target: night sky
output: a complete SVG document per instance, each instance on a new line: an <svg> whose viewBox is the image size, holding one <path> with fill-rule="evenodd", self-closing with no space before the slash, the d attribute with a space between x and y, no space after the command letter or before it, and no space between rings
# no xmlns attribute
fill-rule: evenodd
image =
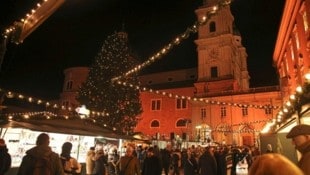
<svg viewBox="0 0 310 175"><path fill-rule="evenodd" d="M57 99L62 89L64 75L62 74L65 68L77 66L90 66L107 36L123 28L129 35L130 48L141 63L161 49L182 33L196 21L195 9L202 5L202 1L194 0L88 0L66 0L64 4L19 45L9 43L0 72L0 87L9 90L44 99ZM255 87L277 85L277 77L275 69L272 64L272 56L284 3L283 0L235 0L231 7L235 22L242 36L242 42L248 52L248 69L251 77L250 86ZM142 73L197 67L197 54L194 40L198 37L195 33L188 38L160 60L145 69ZM18 20L31 10L35 3L30 0L6 0L0 2L0 23L1 31L12 24L14 20Z"/></svg>

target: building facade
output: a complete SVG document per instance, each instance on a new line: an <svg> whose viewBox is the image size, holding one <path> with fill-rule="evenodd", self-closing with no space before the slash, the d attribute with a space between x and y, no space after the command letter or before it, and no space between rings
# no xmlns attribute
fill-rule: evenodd
<svg viewBox="0 0 310 175"><path fill-rule="evenodd" d="M247 68L247 55L246 50L241 43L241 38L234 26L234 18L231 13L229 6L220 8L204 25L199 26L198 31L198 37L195 41L197 48L197 56L198 68L186 69L139 76L142 88L140 94L143 110L139 122L135 129L136 132L141 132L146 135L155 140L164 140L168 141L172 140L191 141L202 143L214 142L239 145L253 145L257 144L259 133L265 125L275 117L279 107L282 105L282 96L281 92L277 86L271 87L264 87L250 88L249 79L250 79ZM213 11L215 3L207 1L195 11L199 22L203 19L207 13ZM65 71L66 81L64 87L66 87L70 78L66 77L71 75L72 82L76 88L80 85L82 79L86 79L87 73L81 77L81 73L77 76L72 76L76 68L71 68ZM61 101L69 105L76 104L74 91L72 88L72 92L63 92L61 96ZM77 82L72 78L78 78ZM143 90L145 86L147 90Z"/></svg>
<svg viewBox="0 0 310 175"><path fill-rule="evenodd" d="M310 85L310 60L309 56L310 50L310 32L309 28L310 24L310 0L287 0L285 4L274 52L273 59L274 64L278 72L280 80L280 88L283 95L283 105L277 116L277 120L274 124L276 125L276 130L281 131L285 130L287 131L296 124L303 123L310 124Z"/></svg>

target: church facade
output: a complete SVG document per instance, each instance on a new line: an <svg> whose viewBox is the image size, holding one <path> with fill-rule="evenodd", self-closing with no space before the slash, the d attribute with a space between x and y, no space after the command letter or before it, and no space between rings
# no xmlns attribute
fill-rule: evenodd
<svg viewBox="0 0 310 175"><path fill-rule="evenodd" d="M145 75L139 77L142 87L147 87L148 90L141 89L140 97L142 102L143 112L139 117L139 122L134 131L140 132L155 140L161 140L170 141L172 140L193 141L202 143L213 142L238 145L253 145L257 144L259 135L265 125L273 119L277 113L279 108L282 104L282 97L278 86L250 88L249 80L250 78L247 67L247 56L246 49L242 46L240 34L234 29L234 18L228 6L218 9L218 12L209 19L206 24L198 27L198 37L195 41L197 48L197 58L198 66L195 68L178 70ZM88 68L84 67L77 67L65 70L65 79L63 91L61 95L61 102L63 106L75 108L79 105L75 98L79 85L87 78ZM211 1L209 1L195 11L198 21L201 21L205 14L215 9Z"/></svg>

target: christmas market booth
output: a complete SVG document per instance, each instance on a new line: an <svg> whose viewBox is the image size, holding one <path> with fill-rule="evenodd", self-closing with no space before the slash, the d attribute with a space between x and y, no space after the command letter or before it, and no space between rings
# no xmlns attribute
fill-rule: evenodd
<svg viewBox="0 0 310 175"><path fill-rule="evenodd" d="M299 160L300 156L299 152L296 151L292 143L291 139L286 138L287 133L295 126L301 124L306 124L310 125L310 83L306 82L303 86L298 86L295 93L290 95L288 99L283 106L279 111L276 118L275 118L270 122L266 125L260 136L260 142L261 152L263 153L267 151L267 146L269 143L272 147L274 152L280 153L286 156L293 161L296 162Z"/></svg>
<svg viewBox="0 0 310 175"><path fill-rule="evenodd" d="M121 148L125 142L131 142L136 139L132 136L122 135L117 133L112 130L96 125L91 119L71 118L67 118L55 116L51 117L49 112L39 112L41 117L45 119L30 119L28 115L24 115L18 119L15 115L14 120L10 120L10 116L1 116L0 125L0 129L1 138L4 138L12 158L12 170L9 170L15 172L20 165L22 158L27 150L35 146L37 136L41 133L44 132L48 133L50 137L50 146L54 152L60 154L62 145L65 142L71 142L73 145L71 156L76 158L80 163L84 164L86 159L86 155L90 147L99 145L101 147L103 146L106 151L110 153L116 148L120 151L125 150Z"/></svg>

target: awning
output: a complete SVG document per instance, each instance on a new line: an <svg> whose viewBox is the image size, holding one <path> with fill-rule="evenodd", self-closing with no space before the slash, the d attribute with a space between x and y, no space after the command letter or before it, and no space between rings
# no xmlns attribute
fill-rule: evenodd
<svg viewBox="0 0 310 175"><path fill-rule="evenodd" d="M112 140L121 139L134 140L133 136L121 135L113 132L108 129L103 128L92 123L90 121L78 119L46 119L44 120L32 120L12 121L8 121L10 122L4 124L0 124L1 129L2 128L22 128L29 129L34 131L49 132L68 134L79 135L89 136L102 137Z"/></svg>

